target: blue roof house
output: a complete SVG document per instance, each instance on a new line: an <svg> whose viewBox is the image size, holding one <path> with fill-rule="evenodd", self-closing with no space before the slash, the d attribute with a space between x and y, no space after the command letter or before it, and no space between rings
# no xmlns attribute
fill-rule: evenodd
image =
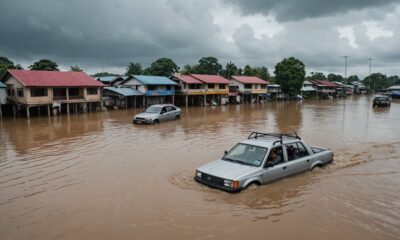
<svg viewBox="0 0 400 240"><path fill-rule="evenodd" d="M124 87L128 87L139 91L144 94L144 107L152 104L174 103L175 87L177 83L166 77L160 76L151 76L137 75L133 75L119 86Z"/></svg>

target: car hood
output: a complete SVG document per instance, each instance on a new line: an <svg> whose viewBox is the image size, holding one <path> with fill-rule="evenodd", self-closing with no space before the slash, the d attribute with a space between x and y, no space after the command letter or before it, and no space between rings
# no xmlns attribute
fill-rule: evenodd
<svg viewBox="0 0 400 240"><path fill-rule="evenodd" d="M234 180L246 174L248 174L254 171L258 167L249 166L222 160L218 160L214 161L201 166L197 169L199 171L207 174L226 179L233 180Z"/></svg>
<svg viewBox="0 0 400 240"><path fill-rule="evenodd" d="M156 117L159 115L155 113L149 113L143 112L145 113L142 113L135 115L135 118L139 117L140 118L151 118Z"/></svg>

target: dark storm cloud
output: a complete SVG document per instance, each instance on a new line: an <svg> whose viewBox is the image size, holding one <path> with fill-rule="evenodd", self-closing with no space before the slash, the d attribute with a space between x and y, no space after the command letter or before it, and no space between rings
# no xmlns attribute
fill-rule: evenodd
<svg viewBox="0 0 400 240"><path fill-rule="evenodd" d="M244 14L252 14L256 13L269 14L274 14L278 21L294 21L309 18L316 18L326 16L330 16L338 14L342 14L354 10L361 10L367 8L375 8L390 5L388 4L399 2L398 0L284 0L286 1L278 0L226 0L226 2L237 5Z"/></svg>
<svg viewBox="0 0 400 240"><path fill-rule="evenodd" d="M72 64L73 59L88 60L105 61L112 65L126 65L128 61L152 61L157 57L189 57L201 52L215 52L223 54L217 47L218 39L212 39L212 33L218 31L212 23L212 18L203 8L208 7L199 1L194 1L190 6L173 1L166 2L162 0L148 1L105 1L100 0L92 1L81 1L75 0L65 1L43 0L34 1L26 0L2 0L0 4L0 9L4 10L0 16L0 27L2 34L0 41L0 54L7 54L24 59L44 56L53 57L62 61L70 59ZM199 11L189 12L188 10L195 5ZM196 22L202 21L201 25ZM208 38L203 37L208 34Z"/></svg>
<svg viewBox="0 0 400 240"><path fill-rule="evenodd" d="M65 70L76 64L91 73L100 71L103 64L105 71L116 71L121 74L130 61L139 62L146 66L159 57L171 57L178 65L195 64L199 58L206 56L215 56L224 64L231 60L240 67L249 64L253 66L267 66L272 72L276 63L286 57L294 56L302 60L310 70L342 72L342 62L341 55L351 55L352 64L362 66L368 57L376 58L383 71L386 66L400 66L400 26L398 22L400 15L400 5L393 7L390 1L325 1L307 0L267 1L247 1L233 0L226 6L227 0L150 0L146 1L120 0L113 1L105 0L82 1L78 0L0 0L0 7L0 56L5 56L26 67L40 58L48 58L54 60ZM369 39L364 21L378 20L376 24L382 29L393 32L393 36ZM356 49L347 38L339 38L338 27L350 27L354 29ZM266 16L271 12L284 22L276 22L273 17L266 18L259 14L256 20L248 20L255 15L251 13L262 13ZM268 28L275 35L267 36L259 32ZM250 14L244 18L243 13ZM272 20L275 24L267 23Z"/></svg>

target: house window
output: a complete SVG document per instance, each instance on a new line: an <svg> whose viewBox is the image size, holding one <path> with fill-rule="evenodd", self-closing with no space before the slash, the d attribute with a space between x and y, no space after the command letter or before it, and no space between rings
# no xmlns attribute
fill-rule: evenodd
<svg viewBox="0 0 400 240"><path fill-rule="evenodd" d="M87 95L97 95L98 93L98 88L87 88Z"/></svg>
<svg viewBox="0 0 400 240"><path fill-rule="evenodd" d="M261 86L261 89L266 89L268 87L266 86L268 85L264 84L259 85Z"/></svg>
<svg viewBox="0 0 400 240"><path fill-rule="evenodd" d="M20 97L24 97L24 89L22 88L17 88L17 96Z"/></svg>
<svg viewBox="0 0 400 240"><path fill-rule="evenodd" d="M189 84L189 89L200 89L200 84Z"/></svg>
<svg viewBox="0 0 400 240"><path fill-rule="evenodd" d="M149 90L156 90L156 86L154 85L148 85L147 88Z"/></svg>
<svg viewBox="0 0 400 240"><path fill-rule="evenodd" d="M226 87L226 85L224 84L219 84L219 89L225 89Z"/></svg>
<svg viewBox="0 0 400 240"><path fill-rule="evenodd" d="M172 90L172 86L167 86L166 89L168 90Z"/></svg>
<svg viewBox="0 0 400 240"><path fill-rule="evenodd" d="M46 96L48 95L47 90L47 88L32 88L30 89L31 93L31 97L41 97Z"/></svg>
<svg viewBox="0 0 400 240"><path fill-rule="evenodd" d="M244 84L244 88L247 89L251 89L252 88L252 84Z"/></svg>
<svg viewBox="0 0 400 240"><path fill-rule="evenodd" d="M216 86L214 84L208 84L208 89L212 89Z"/></svg>

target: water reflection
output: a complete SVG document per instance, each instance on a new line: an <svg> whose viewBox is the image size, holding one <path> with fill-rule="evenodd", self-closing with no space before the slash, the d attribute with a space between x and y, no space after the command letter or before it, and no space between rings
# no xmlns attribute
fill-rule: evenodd
<svg viewBox="0 0 400 240"><path fill-rule="evenodd" d="M132 116L140 110L125 110L57 117L53 118L7 119L0 121L0 239L58 238L63 239L121 238L154 239L167 238L180 239L209 238L236 239L240 238L265 239L267 233L270 238L292 239L296 237L316 239L335 239L339 238L364 239L395 239L400 233L396 223L400 214L397 201L399 197L398 180L400 169L398 124L400 120L400 104L394 102L390 109L371 109L371 98L358 97L342 100L287 102L276 102L216 107L203 107L183 108L183 119L155 125L131 125ZM298 132L309 144L333 148L335 155L335 163L319 171L302 174L234 195L200 185L193 180L194 170L201 165L221 157L222 152L248 136L251 131L280 132Z"/></svg>

